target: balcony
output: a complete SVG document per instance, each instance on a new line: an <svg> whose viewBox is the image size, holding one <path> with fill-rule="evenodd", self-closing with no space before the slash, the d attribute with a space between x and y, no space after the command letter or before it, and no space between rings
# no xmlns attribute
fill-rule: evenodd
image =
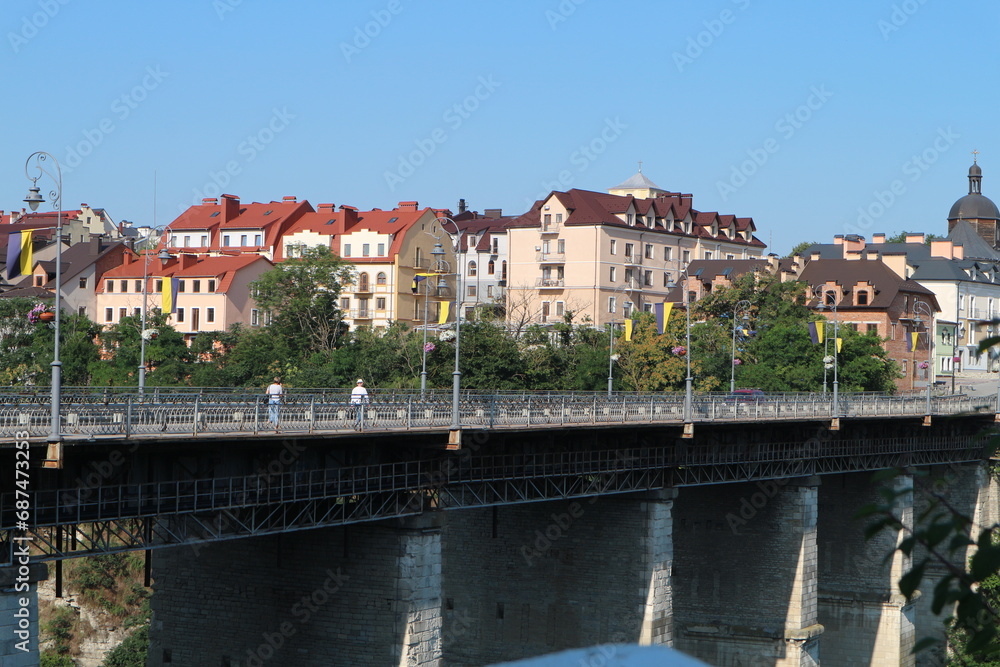
<svg viewBox="0 0 1000 667"><path fill-rule="evenodd" d="M535 286L539 288L545 289L564 288L564 279L560 278L543 278L545 277L536 279Z"/></svg>
<svg viewBox="0 0 1000 667"><path fill-rule="evenodd" d="M370 293L373 291L370 283L362 283L354 286L354 294L365 294Z"/></svg>
<svg viewBox="0 0 1000 667"><path fill-rule="evenodd" d="M536 262L541 263L565 263L565 252L536 252Z"/></svg>
<svg viewBox="0 0 1000 667"><path fill-rule="evenodd" d="M400 264L402 268L411 268L421 270L426 270L429 266L429 259L422 257L418 258L409 258L400 260Z"/></svg>
<svg viewBox="0 0 1000 667"><path fill-rule="evenodd" d="M981 321L990 321L996 317L996 313L990 311L986 309L974 308L976 309L968 309L968 313L967 318L969 319Z"/></svg>
<svg viewBox="0 0 1000 667"><path fill-rule="evenodd" d="M541 229L541 234L545 235L552 234L558 234L560 230L561 223L557 222L542 222Z"/></svg>
<svg viewBox="0 0 1000 667"><path fill-rule="evenodd" d="M624 264L632 266L638 266L642 265L642 255L633 254L631 255L625 255L624 260Z"/></svg>
<svg viewBox="0 0 1000 667"><path fill-rule="evenodd" d="M369 308L356 308L350 310L350 315L351 319L356 320L364 320L373 319L373 310Z"/></svg>

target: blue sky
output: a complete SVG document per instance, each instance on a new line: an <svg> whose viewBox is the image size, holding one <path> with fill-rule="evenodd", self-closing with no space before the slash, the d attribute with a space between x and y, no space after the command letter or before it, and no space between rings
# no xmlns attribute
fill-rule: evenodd
<svg viewBox="0 0 1000 667"><path fill-rule="evenodd" d="M248 201L280 200L283 195L366 208L391 208L401 199L455 209L460 196L473 208L521 213L543 192L574 187L602 191L628 178L642 159L644 174L664 189L693 193L696 208L755 218L758 237L782 255L800 241L829 242L834 234L911 231L945 233L950 204L967 192L967 171L978 148L985 194L1000 202L1000 131L993 117L1000 93L994 79L1000 47L980 26L997 27L1000 5L983 1L849 0L833 3L720 0L689 2L570 0L523 2L385 0L349 2L233 0L178 0L168 3L66 0L6 0L3 11L0 75L7 84L2 114L6 131L0 135L0 210L19 209L27 187L23 162L32 151L49 151L63 164L63 207L104 206L114 218L150 224L156 175L156 223L165 225L189 204L225 191Z"/></svg>

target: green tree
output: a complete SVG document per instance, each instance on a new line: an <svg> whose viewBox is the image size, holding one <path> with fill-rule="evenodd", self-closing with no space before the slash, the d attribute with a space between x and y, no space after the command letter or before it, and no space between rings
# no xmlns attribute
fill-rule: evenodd
<svg viewBox="0 0 1000 667"><path fill-rule="evenodd" d="M51 365L54 355L55 327L53 323L38 321L33 323L28 318L28 312L40 304L37 300L24 298L0 299L0 383L49 386L51 382ZM93 341L99 329L97 325L84 316L63 311L60 324L61 340L60 353L62 382L67 385L86 385L90 382L89 366L98 356L98 349Z"/></svg>
<svg viewBox="0 0 1000 667"><path fill-rule="evenodd" d="M107 655L101 667L145 667L146 663L149 643L149 627L148 623L140 626L127 637L114 649Z"/></svg>
<svg viewBox="0 0 1000 667"><path fill-rule="evenodd" d="M271 322L266 328L270 335L282 338L299 359L304 354L316 352L331 356L340 343L346 329L338 302L343 286L354 281L354 266L338 257L323 245L304 249L300 257L287 259L262 275L250 285L259 309L271 313Z"/></svg>
<svg viewBox="0 0 1000 667"><path fill-rule="evenodd" d="M92 361L89 367L93 385L98 386L108 385L124 386L137 384L139 362L141 354L141 318L137 316L127 316L99 333L99 338L104 358ZM192 356L182 334L166 323L167 316L157 311L147 316L147 330L156 329L157 337L145 343L145 360L147 365L146 384L152 386L166 386L186 383L191 371Z"/></svg>
<svg viewBox="0 0 1000 667"><path fill-rule="evenodd" d="M886 243L905 243L907 235L911 232L902 231L894 235L886 238ZM924 233L924 244L929 245L932 240L937 240L946 238L939 235L931 233Z"/></svg>
<svg viewBox="0 0 1000 667"><path fill-rule="evenodd" d="M814 242L808 241L804 241L795 245L789 252L785 257L792 257L796 255L800 255L808 248L817 244Z"/></svg>

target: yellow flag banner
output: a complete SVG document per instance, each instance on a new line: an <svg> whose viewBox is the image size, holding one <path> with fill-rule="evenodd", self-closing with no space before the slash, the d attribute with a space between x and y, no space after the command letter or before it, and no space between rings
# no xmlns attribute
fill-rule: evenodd
<svg viewBox="0 0 1000 667"><path fill-rule="evenodd" d="M631 341L632 332L633 326L633 319L625 319L624 322L625 329L625 333L624 337L625 341Z"/></svg>
<svg viewBox="0 0 1000 667"><path fill-rule="evenodd" d="M440 325L446 323L448 319L450 302L441 302L440 307L440 311L438 323Z"/></svg>
<svg viewBox="0 0 1000 667"><path fill-rule="evenodd" d="M910 334L911 340L910 351L916 351L919 337L919 332L911 332Z"/></svg>
<svg viewBox="0 0 1000 667"><path fill-rule="evenodd" d="M836 337L836 349L838 353L840 353L842 346L843 339L838 337L837 339Z"/></svg>

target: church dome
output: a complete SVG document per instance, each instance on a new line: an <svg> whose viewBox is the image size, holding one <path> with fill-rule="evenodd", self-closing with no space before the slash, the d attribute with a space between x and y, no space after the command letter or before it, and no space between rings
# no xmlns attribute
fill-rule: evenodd
<svg viewBox="0 0 1000 667"><path fill-rule="evenodd" d="M969 182L969 193L955 202L948 215L948 220L1000 220L1000 211L993 201L981 193L982 171L974 159L974 164L970 167L968 176Z"/></svg>
<svg viewBox="0 0 1000 667"><path fill-rule="evenodd" d="M952 207L948 216L949 220L968 219L989 219L1000 220L1000 211L995 203L990 199L980 194L969 194L956 201Z"/></svg>

